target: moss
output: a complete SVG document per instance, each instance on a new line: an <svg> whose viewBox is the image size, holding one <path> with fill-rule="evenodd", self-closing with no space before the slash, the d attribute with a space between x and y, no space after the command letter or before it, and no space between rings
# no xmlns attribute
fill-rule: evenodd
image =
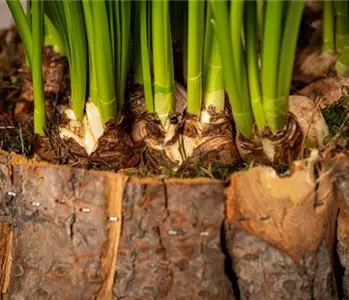
<svg viewBox="0 0 349 300"><path fill-rule="evenodd" d="M344 124L346 118L349 113L349 96L342 96L339 100L330 105L323 109L322 108L322 113L328 125L329 129L329 136L325 139L325 143L327 143L332 140L332 139L339 131L342 125L349 127L349 120ZM349 149L349 131L347 127L341 134L338 140L341 142L336 145L337 150Z"/></svg>
<svg viewBox="0 0 349 300"><path fill-rule="evenodd" d="M32 153L34 141L34 135L31 133L32 129L18 123L13 126L9 126L6 124L1 124L0 120L0 149L5 151L23 155L29 158Z"/></svg>
<svg viewBox="0 0 349 300"><path fill-rule="evenodd" d="M285 164L280 164L276 165L272 165L272 166L274 169L279 175L282 174L286 173L289 169L289 165Z"/></svg>
<svg viewBox="0 0 349 300"><path fill-rule="evenodd" d="M11 80L12 81L5 86L7 89L18 90L16 91L21 91L23 84L23 79L19 77L12 77Z"/></svg>
<svg viewBox="0 0 349 300"><path fill-rule="evenodd" d="M304 144L305 149L311 149L312 148L312 144L308 136L305 138L305 146Z"/></svg>
<svg viewBox="0 0 349 300"><path fill-rule="evenodd" d="M155 176L159 177L170 178L192 178L203 177L221 180L224 181L228 181L231 174L237 171L245 170L249 167L246 163L241 163L233 165L228 165L214 164L210 166L205 166L202 161L198 160L193 168L184 170L174 171L167 168L163 168L155 171L144 165L134 168L120 171L127 176L136 176L140 178L151 177Z"/></svg>
<svg viewBox="0 0 349 300"><path fill-rule="evenodd" d="M215 179L226 180L228 180L231 174L238 171L246 170L248 169L248 165L245 163L238 163L240 164L230 165L216 165L212 166L212 174Z"/></svg>

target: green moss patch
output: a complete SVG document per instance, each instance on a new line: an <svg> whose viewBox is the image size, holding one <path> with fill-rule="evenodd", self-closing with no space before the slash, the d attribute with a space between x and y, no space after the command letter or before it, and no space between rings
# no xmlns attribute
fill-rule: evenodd
<svg viewBox="0 0 349 300"><path fill-rule="evenodd" d="M326 145L335 138L337 139L336 144L336 150L340 151L341 150L349 149L349 121L348 117L349 111L349 96L342 96L339 100L330 105L323 109L322 108L322 113L324 117L329 128L329 135L326 139ZM338 134L339 132L339 136L335 136Z"/></svg>

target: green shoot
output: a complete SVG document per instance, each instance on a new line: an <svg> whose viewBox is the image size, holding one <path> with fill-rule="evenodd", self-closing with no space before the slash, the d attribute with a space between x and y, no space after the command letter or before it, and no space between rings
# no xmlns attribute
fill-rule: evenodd
<svg viewBox="0 0 349 300"><path fill-rule="evenodd" d="M70 64L70 56L68 35L66 21L64 15L64 10L63 6L62 1L44 1L44 11L46 18L48 18L56 29L59 35L64 48L68 59Z"/></svg>
<svg viewBox="0 0 349 300"><path fill-rule="evenodd" d="M242 43L242 22L244 14L243 12L244 8L244 0L237 0L230 3L230 30L232 45L233 55L235 70L235 74L237 82L237 87L239 90L240 96L244 99L249 99L246 77L245 63L244 54ZM249 107L249 102L245 101L242 101L242 104L247 103Z"/></svg>
<svg viewBox="0 0 349 300"><path fill-rule="evenodd" d="M204 25L204 16L205 2L198 0L192 0L188 2L189 8L188 12L189 17L188 22L188 65L187 88L187 111L192 114L198 116L200 115L202 99L202 71L203 55Z"/></svg>
<svg viewBox="0 0 349 300"><path fill-rule="evenodd" d="M45 37L44 44L48 46L53 46L54 50L59 53L63 55L66 55L66 50L64 47L64 43L61 36L58 31L55 27L50 19L45 14L44 19L44 35Z"/></svg>
<svg viewBox="0 0 349 300"><path fill-rule="evenodd" d="M280 113L280 117L285 119L288 112L288 102L287 100L289 95L292 78L293 66L295 57L297 42L298 35L301 22L302 15L305 3L304 0L295 1L289 2L287 10L287 14L284 26L281 48L278 81L278 97L284 98L284 103L280 105L281 109ZM280 121L281 125L284 122Z"/></svg>
<svg viewBox="0 0 349 300"><path fill-rule="evenodd" d="M69 58L71 89L71 98L72 108L78 121L83 119L87 84L87 50L85 26L83 16L83 12L82 3L78 1L62 0L69 44Z"/></svg>
<svg viewBox="0 0 349 300"><path fill-rule="evenodd" d="M348 43L349 35L349 29L348 8L348 2L346 1L334 1L335 10L336 16L336 26L335 24L336 32L336 47L339 52L343 49L344 45Z"/></svg>
<svg viewBox="0 0 349 300"><path fill-rule="evenodd" d="M140 8L141 6L138 1L137 1L133 3L134 8L132 17L131 22L133 24L132 29L132 65L133 81L134 83L142 85L143 83L142 61L141 50L141 38L140 34L141 29L140 20Z"/></svg>
<svg viewBox="0 0 349 300"><path fill-rule="evenodd" d="M43 22L44 18L43 7L43 1L32 1L32 43L33 47L32 58L32 72L33 84L34 106L34 132L40 136L44 136L45 120L45 100L43 84L42 69L42 58L43 36Z"/></svg>
<svg viewBox="0 0 349 300"><path fill-rule="evenodd" d="M97 80L97 88L99 99L99 107L103 122L106 122L117 114L117 106L115 88L115 81L114 77L115 71L114 67L112 47L110 41L109 31L108 14L106 2L102 1L91 1L92 22L94 43L93 45L89 44L94 54L95 64L95 70L91 70L91 72L95 72Z"/></svg>
<svg viewBox="0 0 349 300"><path fill-rule="evenodd" d="M115 65L116 59L116 55L120 52L116 52L116 44L117 46L116 34L118 34L117 36L119 39L119 31L116 30L120 30L118 21L119 15L119 6L117 1L105 1L106 3L107 12L108 16L109 32L110 46L112 50L112 60ZM91 0L86 0L89 1Z"/></svg>
<svg viewBox="0 0 349 300"><path fill-rule="evenodd" d="M125 90L127 73L129 60L129 41L130 35L131 5L131 1L121 1L115 2L116 6L118 3L120 6L120 13L119 17L121 29L121 44L120 51L122 51L118 54L121 60L119 68L119 75L117 87L117 91L119 110L123 106L124 102L124 92Z"/></svg>
<svg viewBox="0 0 349 300"><path fill-rule="evenodd" d="M100 104L98 91L98 87L96 69L96 62L94 42L94 30L92 10L91 2L87 0L82 1L83 6L85 21L89 53L89 95L92 102L100 109Z"/></svg>
<svg viewBox="0 0 349 300"><path fill-rule="evenodd" d="M237 84L242 80L237 78L237 77L242 75L237 73L241 65L236 65L235 63L242 46L241 45L241 22L239 28L234 30L234 34L238 34L239 38L234 35L234 42L238 43L233 45L229 27L228 3L225 1L210 1L214 17L214 21L213 22L218 40L219 45L220 55L222 60L225 88L229 97L230 102L233 109L233 114L237 128L242 135L247 138L251 135L252 131L253 119L249 98L243 98L247 94L239 91L243 88ZM232 47L239 47L235 51L234 56ZM233 14L238 18L237 12L243 10L238 10ZM237 8L239 9L241 4L237 2ZM237 24L240 24L236 21Z"/></svg>
<svg viewBox="0 0 349 300"><path fill-rule="evenodd" d="M245 25L246 47L246 60L248 77L248 81L251 103L252 108L257 127L260 132L266 125L266 121L263 109L261 88L259 71L258 62L258 57L257 48L258 44L257 37L257 25L255 21L257 18L257 5L256 1L247 1L245 14L246 18L244 23Z"/></svg>
<svg viewBox="0 0 349 300"><path fill-rule="evenodd" d="M207 3L205 13L205 19L206 17L205 23L204 44L203 65L203 73L205 74L208 72L207 69L210 63L209 61L211 56L212 50L212 46L213 34L215 33L214 28L212 21L214 22L213 19L212 7L211 7L210 3ZM217 39L216 42L218 42Z"/></svg>
<svg viewBox="0 0 349 300"><path fill-rule="evenodd" d="M212 18L212 10L210 5L207 5L206 10L205 42L204 53L204 100L204 105L206 109L211 106L215 108L216 112L221 112L224 108L225 102L224 81L222 67L222 63L219 51L219 46L215 30L211 22Z"/></svg>
<svg viewBox="0 0 349 300"><path fill-rule="evenodd" d="M265 116L269 126L274 133L281 129L283 122L284 112L280 110L280 103L283 108L284 99L278 98L277 89L278 70L281 44L282 30L283 25L282 22L284 5L284 1L276 0L270 0L265 3L266 9L264 23L264 32L262 46L262 79L263 103ZM280 114L282 114L282 118L280 119Z"/></svg>
<svg viewBox="0 0 349 300"><path fill-rule="evenodd" d="M28 61L31 68L33 84L34 106L34 132L40 136L44 136L45 120L45 99L42 74L42 62L43 32L44 13L43 12L43 2L39 1L34 1L29 4L30 8L29 10L28 18L26 16L20 2L16 0L7 1L8 6L17 25L18 30L26 51L26 58ZM28 22L28 20L32 19L32 23Z"/></svg>
<svg viewBox="0 0 349 300"><path fill-rule="evenodd" d="M322 51L325 52L334 53L336 48L335 47L335 40L334 13L334 4L333 0L324 0L323 5L323 40Z"/></svg>
<svg viewBox="0 0 349 300"><path fill-rule="evenodd" d="M27 0L26 3L26 16L30 30L31 30L31 17L32 19L31 10L31 6L32 0ZM25 64L28 66L30 66L29 60L27 55L25 52Z"/></svg>
<svg viewBox="0 0 349 300"><path fill-rule="evenodd" d="M207 64L206 71L204 74L204 105L206 109L211 106L214 107L216 112L221 112L224 108L225 103L224 82L221 59L219 51L219 47L215 31L213 31L212 36L212 42L211 49L209 53L210 55L207 60Z"/></svg>
<svg viewBox="0 0 349 300"><path fill-rule="evenodd" d="M258 35L258 39L259 41L262 40L263 30L263 22L264 18L265 4L264 6L265 0L256 0L257 2L257 21Z"/></svg>
<svg viewBox="0 0 349 300"><path fill-rule="evenodd" d="M337 61L335 67L336 70L338 75L342 77L348 77L349 75L349 44L345 44L341 52L340 56Z"/></svg>
<svg viewBox="0 0 349 300"><path fill-rule="evenodd" d="M86 95L87 77L87 53L86 36L82 5L81 1L74 1L65 0L61 1L44 1L44 10L46 15L52 22L58 33L61 38L62 44L66 50L67 57L69 62L71 86L71 100L72 108L78 120L82 120L84 113L84 107Z"/></svg>
<svg viewBox="0 0 349 300"><path fill-rule="evenodd" d="M32 32L22 6L19 0L7 0L7 4L9 8L17 26L19 34L24 46L26 54L27 59L28 57L29 65L33 64L32 63Z"/></svg>
<svg viewBox="0 0 349 300"><path fill-rule="evenodd" d="M349 30L348 7L348 3L341 1L335 1L336 17L336 42L337 50L340 51L340 56L336 63L335 67L339 76L345 77L349 76Z"/></svg>
<svg viewBox="0 0 349 300"><path fill-rule="evenodd" d="M148 33L148 28L147 15L148 17L147 8L147 0L143 0L136 4L139 5L140 21L140 34L141 54L142 66L143 82L145 98L145 102L147 111L152 112L154 111L153 95L152 90L152 82L150 64L149 44Z"/></svg>
<svg viewBox="0 0 349 300"><path fill-rule="evenodd" d="M152 31L153 53L154 76L155 110L158 115L161 122L164 125L168 117L168 113L175 110L174 77L173 60L171 36L170 23L168 5L169 5L168 0L161 1L159 0L154 0L152 3Z"/></svg>

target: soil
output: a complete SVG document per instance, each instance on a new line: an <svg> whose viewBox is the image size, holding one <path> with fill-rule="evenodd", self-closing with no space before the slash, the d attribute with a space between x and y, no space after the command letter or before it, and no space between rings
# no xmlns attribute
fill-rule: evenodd
<svg viewBox="0 0 349 300"><path fill-rule="evenodd" d="M32 146L34 141L32 117L29 114L27 118L25 118L17 122L14 117L14 112L17 105L22 105L25 103L20 99L23 82L23 77L20 72L20 68L24 59L24 51L18 34L15 27L8 29L0 30L0 105L0 148L7 151L28 156L33 153L33 148Z"/></svg>

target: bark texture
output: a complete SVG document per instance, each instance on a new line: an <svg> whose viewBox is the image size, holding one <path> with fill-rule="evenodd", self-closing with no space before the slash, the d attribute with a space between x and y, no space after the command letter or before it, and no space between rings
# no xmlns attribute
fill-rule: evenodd
<svg viewBox="0 0 349 300"><path fill-rule="evenodd" d="M8 161L0 165L1 195L0 206L10 213L0 215L0 233L5 232L0 239L1 246L0 255L0 287L9 299L145 299L234 299L232 285L225 273L225 256L221 248L221 230L224 218L224 186L221 182L203 179L193 180L141 180L133 179L126 183L124 175L47 165L29 164L22 161L14 164ZM10 191L11 202L4 197ZM12 259L8 249L12 249Z"/></svg>
<svg viewBox="0 0 349 300"><path fill-rule="evenodd" d="M236 273L242 299L336 299L336 285L333 273L332 260L335 224L337 208L333 195L332 184L328 175L322 172L316 184L313 179L311 166L300 168L289 177L279 178L273 169L264 167L258 167L232 176L227 201L227 231L226 242L229 252L233 258L233 268Z"/></svg>
<svg viewBox="0 0 349 300"><path fill-rule="evenodd" d="M121 228L121 197L123 193L123 176L106 173L90 172L84 170L32 165L10 165L12 176L12 195L16 208L13 216L13 259L8 299L112 299L111 289L115 272L118 238ZM119 222L107 222L109 216L118 217Z"/></svg>
<svg viewBox="0 0 349 300"><path fill-rule="evenodd" d="M1 300L1 295L7 293L9 287L11 271L13 246L12 239L12 229L11 224L13 220L13 208L11 204L13 198L11 194L12 185L11 184L11 178L10 169L6 165L7 158L3 156L0 156L0 298Z"/></svg>
<svg viewBox="0 0 349 300"><path fill-rule="evenodd" d="M0 300L1 298L1 294L7 293L9 285L10 279L10 273L12 258L12 232L10 224L0 222L0 237L1 235L0 244Z"/></svg>
<svg viewBox="0 0 349 300"><path fill-rule="evenodd" d="M334 159L332 163L336 177L335 184L337 193L336 194L339 206L339 211L337 223L337 254L338 254L341 266L344 268L344 272L342 280L342 290L344 299L349 299L349 158L348 154L341 154Z"/></svg>
<svg viewBox="0 0 349 300"><path fill-rule="evenodd" d="M195 180L171 180L159 181L134 179L128 183L123 204L123 228L118 256L119 260L114 288L114 299L230 299L234 299L231 283L226 276L224 270L225 257L221 250L220 239L221 228L224 217L223 185L219 182L201 179Z"/></svg>
<svg viewBox="0 0 349 300"><path fill-rule="evenodd" d="M333 273L333 248L337 208L329 168L339 174L332 164L324 165L315 177L314 161L295 165L292 175L280 178L272 168L259 167L234 174L226 195L224 184L219 181L204 179L181 180L177 179L126 179L124 175L40 164L34 164L0 155L0 289L7 299L114 299L194 299L235 299L233 284L239 289L240 299L337 299L337 288ZM342 264L346 267L348 250L347 219L339 219L338 236L342 232L338 250ZM238 279L235 283L233 271ZM342 162L341 167L347 172Z"/></svg>

